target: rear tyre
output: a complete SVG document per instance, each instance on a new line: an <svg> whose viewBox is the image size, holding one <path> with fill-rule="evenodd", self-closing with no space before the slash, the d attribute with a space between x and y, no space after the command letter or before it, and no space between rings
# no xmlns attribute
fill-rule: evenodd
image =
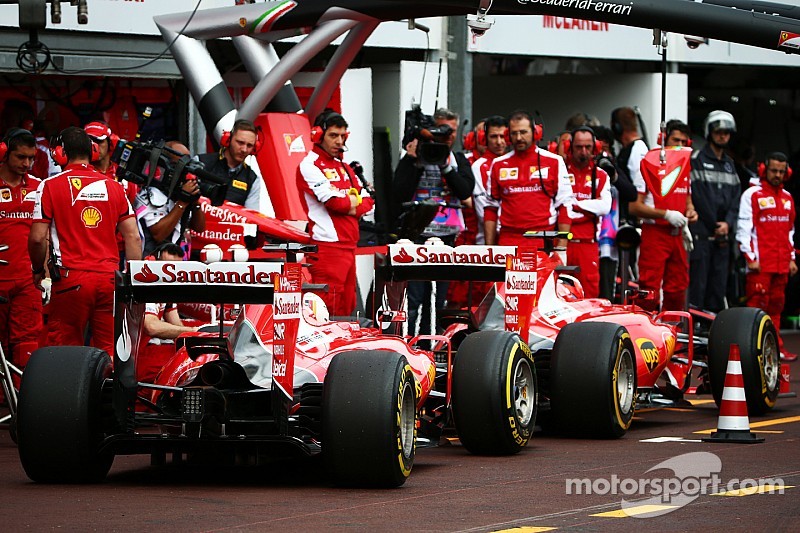
<svg viewBox="0 0 800 533"><path fill-rule="evenodd" d="M535 425L537 409L537 394L536 373L533 354L528 346L514 332L484 331L469 335L460 345L454 363L452 382L452 412L460 441L468 451L475 454L504 455L517 453L528 443Z"/></svg>
<svg viewBox="0 0 800 533"><path fill-rule="evenodd" d="M774 408L779 392L780 357L777 334L774 325L769 316L759 308L744 307L727 309L719 313L712 324L709 336L709 352L708 365L713 397L718 406L721 402L731 343L737 344L740 349L742 375L749 415L761 415Z"/></svg>
<svg viewBox="0 0 800 533"><path fill-rule="evenodd" d="M88 483L101 481L107 474L113 462L113 455L97 451L104 437L103 422L103 382L111 377L110 357L104 351L93 348L72 346L46 348L35 351L26 367L21 384L17 420L18 446L22 465L29 478L38 482L73 483Z"/></svg>
<svg viewBox="0 0 800 533"><path fill-rule="evenodd" d="M584 437L615 438L623 436L629 427L634 414L637 376L635 354L630 336L625 328L616 324L600 322L580 322L566 325L560 332L554 345L551 363L551 378L549 386L553 421L559 431Z"/></svg>
<svg viewBox="0 0 800 533"><path fill-rule="evenodd" d="M397 353L385 351L353 351L343 353L333 358L325 378L322 405L322 453L327 471L336 485L353 486L396 487L402 485L410 474L414 462L416 442L416 381L405 357Z"/></svg>

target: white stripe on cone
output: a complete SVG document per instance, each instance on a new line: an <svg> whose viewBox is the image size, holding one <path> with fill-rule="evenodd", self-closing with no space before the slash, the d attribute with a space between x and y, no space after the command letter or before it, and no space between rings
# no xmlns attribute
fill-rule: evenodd
<svg viewBox="0 0 800 533"><path fill-rule="evenodd" d="M749 424L749 420L747 416L719 416L717 430L721 432L724 431L737 430L750 431Z"/></svg>
<svg viewBox="0 0 800 533"><path fill-rule="evenodd" d="M723 390L722 401L735 401L746 402L746 398L744 389L740 387L730 388L732 387L728 387Z"/></svg>
<svg viewBox="0 0 800 533"><path fill-rule="evenodd" d="M740 360L735 360L729 359L726 371L727 374L740 375L742 374L741 364Z"/></svg>

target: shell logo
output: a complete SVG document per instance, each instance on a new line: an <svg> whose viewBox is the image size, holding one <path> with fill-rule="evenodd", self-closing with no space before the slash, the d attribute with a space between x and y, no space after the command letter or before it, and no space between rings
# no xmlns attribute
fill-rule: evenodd
<svg viewBox="0 0 800 533"><path fill-rule="evenodd" d="M81 218L86 228L97 228L102 219L102 215L100 211L96 208L92 206L88 206L83 209L81 213Z"/></svg>

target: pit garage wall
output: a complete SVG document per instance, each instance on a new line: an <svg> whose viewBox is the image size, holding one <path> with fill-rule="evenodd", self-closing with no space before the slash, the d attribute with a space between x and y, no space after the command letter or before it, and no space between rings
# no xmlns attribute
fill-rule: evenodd
<svg viewBox="0 0 800 533"><path fill-rule="evenodd" d="M639 106L648 136L647 141L652 147L655 143L659 129L661 106L661 74L644 73L638 74L605 76L577 75L518 76L491 76L475 77L473 85L474 118L498 114L505 115L517 108L527 109L534 113L539 110L545 126L544 139L548 140L558 135L563 129L567 119L578 110L598 118L602 124L609 126L612 109L623 106ZM688 105L688 76L684 74L667 74L666 120L674 118L686 121Z"/></svg>

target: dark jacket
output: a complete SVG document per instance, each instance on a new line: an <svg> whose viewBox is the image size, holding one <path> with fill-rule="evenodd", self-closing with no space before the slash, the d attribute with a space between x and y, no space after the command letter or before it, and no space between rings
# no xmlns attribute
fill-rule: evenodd
<svg viewBox="0 0 800 533"><path fill-rule="evenodd" d="M692 154L691 167L691 177L692 199L694 206L699 218L697 223L691 225L693 235L703 239L714 235L717 222L727 222L730 228L729 235L734 235L738 216L741 187L739 177L736 172L734 162L728 155L724 154L722 159L717 159L709 144Z"/></svg>
<svg viewBox="0 0 800 533"><path fill-rule="evenodd" d="M214 174L223 178L228 178L231 180L228 186L225 200L244 206L249 193L255 182L259 177L249 166L242 164L234 170L229 168L227 162L224 158L220 158L218 152L204 154L199 156L199 160L205 165L206 170Z"/></svg>

